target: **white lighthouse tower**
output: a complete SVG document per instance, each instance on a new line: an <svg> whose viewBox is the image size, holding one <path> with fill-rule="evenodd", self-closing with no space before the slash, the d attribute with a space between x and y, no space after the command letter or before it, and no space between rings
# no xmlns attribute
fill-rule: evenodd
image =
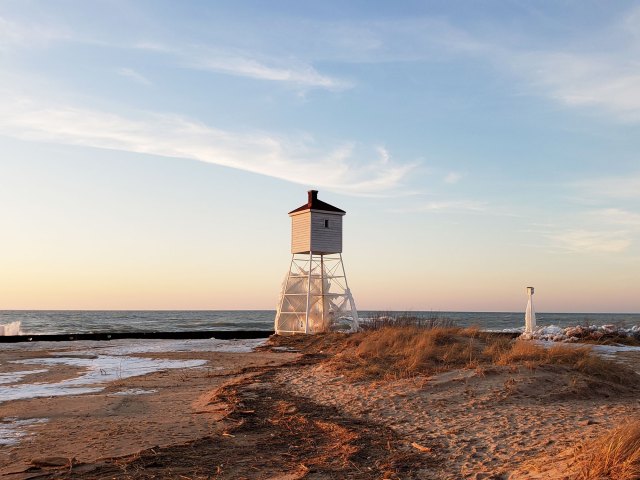
<svg viewBox="0 0 640 480"><path fill-rule="evenodd" d="M525 317L525 333L533 333L536 327L536 317L533 302L534 287L527 287L526 289L528 296L528 303L526 308Z"/></svg>
<svg viewBox="0 0 640 480"><path fill-rule="evenodd" d="M288 213L292 220L291 241L292 258L288 274L283 284L275 320L275 330L277 334L316 333L333 329L338 323L349 322L350 330L358 330L358 316L354 300L349 289L342 259L342 218L347 212L317 199L317 190L309 190L307 203Z"/></svg>

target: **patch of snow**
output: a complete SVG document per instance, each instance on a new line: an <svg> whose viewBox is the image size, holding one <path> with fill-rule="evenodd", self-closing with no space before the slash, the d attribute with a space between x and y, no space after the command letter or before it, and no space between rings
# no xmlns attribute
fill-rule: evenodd
<svg viewBox="0 0 640 480"><path fill-rule="evenodd" d="M152 390L144 389L126 389L109 395L112 396L118 396L137 395L150 394L155 393L158 391L155 389L150 389Z"/></svg>
<svg viewBox="0 0 640 480"><path fill-rule="evenodd" d="M84 373L77 377L54 383L34 383L22 384L5 387L0 394L0 401L16 400L39 397L71 395L100 392L105 387L100 385L108 382L147 374L166 369L189 368L200 366L206 363L206 360L177 360L151 359L125 356L99 355L95 358L63 357L26 359L13 362L16 363L38 365L69 365L84 369Z"/></svg>
<svg viewBox="0 0 640 480"><path fill-rule="evenodd" d="M594 351L599 352L605 354L611 354L619 352L634 352L632 351L640 352L640 346L616 345L593 345L592 347Z"/></svg>
<svg viewBox="0 0 640 480"><path fill-rule="evenodd" d="M520 327L516 328L507 328L499 330L487 330L485 331L490 332L515 333L523 333L525 329L524 327Z"/></svg>
<svg viewBox="0 0 640 480"><path fill-rule="evenodd" d="M94 355L98 353L114 354L145 353L176 351L189 352L193 351L208 352L228 352L239 353L250 352L255 348L266 343L267 338L254 339L222 340L212 338L207 339L122 339L105 341L91 340L22 342L3 345L3 350L12 351L40 351L45 350L55 354L56 351L61 351L65 354L70 354L69 349L74 348L74 354Z"/></svg>
<svg viewBox="0 0 640 480"><path fill-rule="evenodd" d="M0 421L0 446L10 446L18 444L21 438L27 435L26 427L48 421L48 419L38 418L40 419L28 419L6 418Z"/></svg>
<svg viewBox="0 0 640 480"><path fill-rule="evenodd" d="M560 327L551 325L537 328L535 331L523 333L520 338L528 340L542 340L558 342L575 343L585 340L591 340L598 341L602 339L621 337L632 337L640 340L640 326L636 325L628 328L609 325L595 326L597 325L586 326L576 325L578 326Z"/></svg>
<svg viewBox="0 0 640 480"><path fill-rule="evenodd" d="M36 370L32 370L18 371L4 373L0 373L0 384L5 384L16 383L20 381L28 375L40 373L44 373L48 371L47 369L40 369Z"/></svg>
<svg viewBox="0 0 640 480"><path fill-rule="evenodd" d="M66 351L61 355L81 355L98 353L108 355L126 355L165 352L216 352L247 353L264 344L267 339L217 340L219 339L152 340L126 339L106 342L94 341L89 345L78 345L82 347L89 347L92 351L81 350L70 352ZM74 346L78 344L85 342L75 342Z"/></svg>
<svg viewBox="0 0 640 480"><path fill-rule="evenodd" d="M54 357L36 358L17 360L13 362L27 365L71 365L84 371L77 377L54 383L28 383L4 387L0 392L0 402L30 398L95 393L103 390L106 382L143 375L166 369L195 368L205 365L207 360L184 360L143 358L131 356L137 354L149 354L165 352L219 352L246 353L265 343L266 339L220 340L216 339L190 340L148 340L127 339L114 341L43 342L11 345L8 349L36 351L41 350L49 350ZM15 374L4 374L0 378L0 383L16 383L19 379ZM77 349L70 352L70 345ZM35 371L23 372L26 375Z"/></svg>

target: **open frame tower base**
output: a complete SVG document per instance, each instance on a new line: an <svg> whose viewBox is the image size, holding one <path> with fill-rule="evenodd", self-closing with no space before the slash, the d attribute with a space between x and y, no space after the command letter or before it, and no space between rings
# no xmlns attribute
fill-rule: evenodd
<svg viewBox="0 0 640 480"><path fill-rule="evenodd" d="M346 331L358 331L359 321L355 304L348 285L341 254L294 253L292 258L288 274L283 284L275 322L275 330L277 334L316 333L335 330Z"/></svg>

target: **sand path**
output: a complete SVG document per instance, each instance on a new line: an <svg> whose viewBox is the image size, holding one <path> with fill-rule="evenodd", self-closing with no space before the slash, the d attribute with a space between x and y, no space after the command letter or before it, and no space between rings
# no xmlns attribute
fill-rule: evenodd
<svg viewBox="0 0 640 480"><path fill-rule="evenodd" d="M388 382L348 382L325 364L280 370L276 378L279 384L292 394L308 398L319 404L333 406L354 416L382 423L402 435L408 441L432 448L433 452L439 452L443 462L441 472L433 472L433 478L495 478L564 478L557 471L551 474L552 465L541 465L536 460L538 456L556 459L579 438L585 439L595 437L623 418L637 418L640 414L640 400L634 395L596 390L582 377L563 372L559 368L517 369L506 367L487 372L460 370L444 373L431 378L420 377Z"/></svg>

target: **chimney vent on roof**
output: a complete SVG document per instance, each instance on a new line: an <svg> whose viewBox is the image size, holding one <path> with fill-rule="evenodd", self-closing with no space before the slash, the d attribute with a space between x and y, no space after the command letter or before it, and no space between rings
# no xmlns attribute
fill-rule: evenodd
<svg viewBox="0 0 640 480"><path fill-rule="evenodd" d="M317 199L318 191L316 190L309 190L308 193L308 205L312 205Z"/></svg>

